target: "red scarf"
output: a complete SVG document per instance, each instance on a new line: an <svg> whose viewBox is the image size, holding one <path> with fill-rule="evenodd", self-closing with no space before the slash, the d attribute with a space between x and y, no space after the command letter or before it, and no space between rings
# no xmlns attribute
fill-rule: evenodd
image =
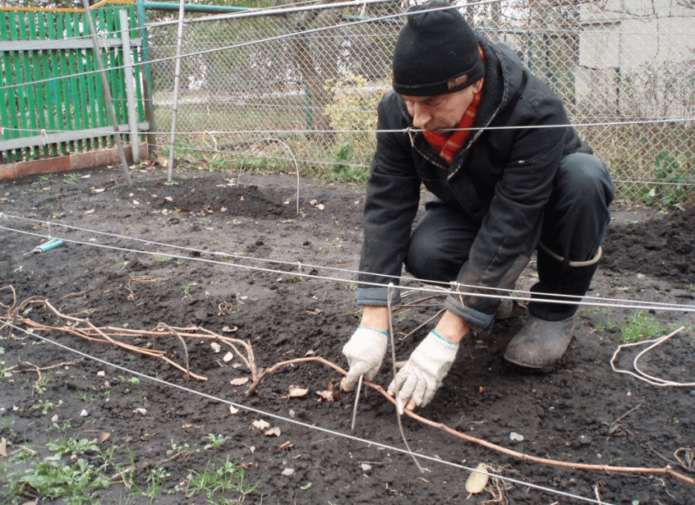
<svg viewBox="0 0 695 505"><path fill-rule="evenodd" d="M449 164L451 164L456 154L461 150L471 133L470 129L473 125L478 111L478 107L482 93L482 89L474 96L473 100L463 115L456 131L449 133L440 133L429 131L423 131L425 138L432 147L439 152L440 156ZM479 45L480 54L484 64L484 55L482 49Z"/></svg>

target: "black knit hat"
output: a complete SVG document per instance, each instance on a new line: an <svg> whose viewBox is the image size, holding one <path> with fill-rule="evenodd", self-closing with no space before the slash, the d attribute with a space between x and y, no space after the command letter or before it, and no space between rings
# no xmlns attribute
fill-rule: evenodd
<svg viewBox="0 0 695 505"><path fill-rule="evenodd" d="M407 21L398 36L393 57L393 90L400 94L418 96L430 96L454 92L465 88L484 76L484 66L479 54L477 37L474 31L456 8L430 11L451 5L441 0L434 0L427 3L410 8L408 12L418 12L407 17Z"/></svg>

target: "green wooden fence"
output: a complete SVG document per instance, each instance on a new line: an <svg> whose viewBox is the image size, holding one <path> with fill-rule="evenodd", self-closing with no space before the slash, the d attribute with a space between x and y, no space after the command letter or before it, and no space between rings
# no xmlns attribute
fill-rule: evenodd
<svg viewBox="0 0 695 505"><path fill-rule="evenodd" d="M102 83L95 58L95 52L84 11L76 9L22 9L0 8L0 161L8 162L28 160L113 146L113 128L103 95ZM95 7L92 13L98 34L101 57L106 69L120 131L131 132L130 125L137 124L138 131L147 130L140 62L142 41L138 37L134 2L108 0ZM127 42L133 60L133 70L124 68L124 46ZM129 23L126 38L121 32L120 10L126 10ZM134 95L129 102L126 90L126 78L134 80ZM126 134L124 141L130 140Z"/></svg>

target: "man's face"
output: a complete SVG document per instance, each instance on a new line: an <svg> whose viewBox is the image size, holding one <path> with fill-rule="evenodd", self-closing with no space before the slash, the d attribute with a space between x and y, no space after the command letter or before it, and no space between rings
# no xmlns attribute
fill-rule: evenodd
<svg viewBox="0 0 695 505"><path fill-rule="evenodd" d="M413 128L431 131L435 131L452 128L456 128L459 124L463 115L472 102L476 94L482 89L483 78L462 90L446 94L431 96L420 96L400 95L407 107L408 112L413 118Z"/></svg>

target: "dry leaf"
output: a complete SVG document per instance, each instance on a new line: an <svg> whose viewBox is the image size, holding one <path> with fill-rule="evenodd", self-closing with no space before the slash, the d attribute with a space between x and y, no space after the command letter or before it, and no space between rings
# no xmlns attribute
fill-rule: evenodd
<svg viewBox="0 0 695 505"><path fill-rule="evenodd" d="M173 197L169 196L166 196L165 198L164 196L164 200L168 202L172 202L173 201Z"/></svg>
<svg viewBox="0 0 695 505"><path fill-rule="evenodd" d="M278 444L278 449L285 451L289 450L295 446L289 441L287 441L283 443L279 445Z"/></svg>
<svg viewBox="0 0 695 505"><path fill-rule="evenodd" d="M257 429L261 431L266 430L270 428L270 424L268 422L261 420L257 420L252 423L252 426Z"/></svg>
<svg viewBox="0 0 695 505"><path fill-rule="evenodd" d="M327 385L327 389L324 391L316 392L319 396L319 402L322 401L332 402L336 401L340 399L340 390L334 388L334 380L328 380Z"/></svg>
<svg viewBox="0 0 695 505"><path fill-rule="evenodd" d="M319 397L319 402L324 401L330 402L334 402L336 400L332 391L331 391L325 390L327 391L320 391L316 393Z"/></svg>
<svg viewBox="0 0 695 505"><path fill-rule="evenodd" d="M210 343L211 347L215 353L219 353L221 349L221 345L216 342Z"/></svg>
<svg viewBox="0 0 695 505"><path fill-rule="evenodd" d="M274 437L279 437L281 434L281 430L279 427L275 427L265 432L265 436L269 437L276 436Z"/></svg>
<svg viewBox="0 0 695 505"><path fill-rule="evenodd" d="M229 333L236 332L238 329L239 328L235 326L231 328L229 326L225 326L222 328L222 332Z"/></svg>
<svg viewBox="0 0 695 505"><path fill-rule="evenodd" d="M306 396L309 390L308 389L298 385L290 385L288 394L281 397L282 399L295 398L300 398Z"/></svg>
<svg viewBox="0 0 695 505"><path fill-rule="evenodd" d="M0 439L0 456L7 458L7 441L4 437Z"/></svg>
<svg viewBox="0 0 695 505"><path fill-rule="evenodd" d="M249 382L249 380L246 376L246 378L242 378L232 379L229 383L233 386L241 386Z"/></svg>
<svg viewBox="0 0 695 505"><path fill-rule="evenodd" d="M488 468L486 464L480 463L476 468L477 471L472 473L469 477L466 482L465 487L468 492L472 494L476 494L482 492L486 486L489 480L489 475L487 471Z"/></svg>
<svg viewBox="0 0 695 505"><path fill-rule="evenodd" d="M143 408L136 408L138 409L134 409L133 412L136 413L143 415L143 416L147 414L147 410Z"/></svg>
<svg viewBox="0 0 695 505"><path fill-rule="evenodd" d="M229 410L229 411L231 415L236 415L238 412L239 414L239 409L235 407L232 405L230 405Z"/></svg>
<svg viewBox="0 0 695 505"><path fill-rule="evenodd" d="M92 210L85 211L84 214L86 215L91 214L95 212L95 209L90 209Z"/></svg>
<svg viewBox="0 0 695 505"><path fill-rule="evenodd" d="M98 442L99 444L103 443L109 439L110 438L110 434L111 433L102 431L103 432L99 432L98 437Z"/></svg>

